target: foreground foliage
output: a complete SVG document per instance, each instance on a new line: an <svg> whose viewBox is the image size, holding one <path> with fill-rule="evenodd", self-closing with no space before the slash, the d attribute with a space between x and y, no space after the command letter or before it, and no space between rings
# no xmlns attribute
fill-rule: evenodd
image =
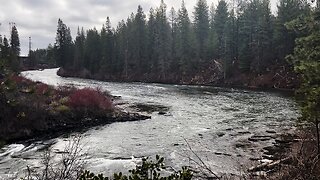
<svg viewBox="0 0 320 180"><path fill-rule="evenodd" d="M300 33L304 35L304 37L297 39L294 54L288 57L295 67L295 71L301 74L302 82L298 91L297 92L298 102L300 103L302 112L302 116L301 120L309 122L314 124L315 130L317 135L318 143L318 152L320 155L319 130L320 104L320 13L319 9L316 9L311 16L303 19L298 19L288 24L289 28L293 29Z"/></svg>
<svg viewBox="0 0 320 180"><path fill-rule="evenodd" d="M113 177L107 177L102 174L95 174L89 171L84 170L85 164L84 156L87 156L83 151L81 143L81 139L82 139L80 135L72 135L65 146L62 153L54 153L52 148L48 148L44 153L42 159L40 169L39 166L33 167L27 167L25 176L20 179L25 180L95 180L162 180L189 180L193 177L193 173L191 169L184 167L181 170L172 172L172 170L168 170L164 162L164 158L156 155L155 161L151 159L147 158L142 158L142 161L137 164L135 169L130 170L126 175L121 172L114 173Z"/></svg>
<svg viewBox="0 0 320 180"><path fill-rule="evenodd" d="M166 170L166 168L164 164L164 158L157 155L156 157L156 161L154 162L148 158L144 158L142 159L142 163L141 165L137 165L135 169L129 170L129 175L124 175L120 172L121 173L116 173L110 178L106 177L102 174L94 175L96 174L89 172L91 171L84 171L80 177L80 180L107 180L111 179L118 180L188 180L192 178L193 174L191 170L186 167L183 167L182 170L177 171L170 174L171 175L164 176L162 175L164 170Z"/></svg>
<svg viewBox="0 0 320 180"><path fill-rule="evenodd" d="M290 62L293 63L295 71L301 75L301 84L296 93L297 100L300 105L302 116L299 120L305 125L301 127L302 133L296 143L293 144L289 156L291 163L282 165L273 179L288 179L315 180L320 178L320 139L319 128L320 106L320 8L320 1L317 1L317 8L307 17L303 18L299 18L287 24L288 28L295 31L303 37L297 39L295 48L293 54L287 57Z"/></svg>
<svg viewBox="0 0 320 180"><path fill-rule="evenodd" d="M320 179L320 164L319 157L317 151L317 146L315 134L308 129L302 129L296 133L299 137L299 141L292 143L289 151L282 155L290 160L285 163L280 163L275 167L274 171L271 171L268 178L271 180L316 180Z"/></svg>

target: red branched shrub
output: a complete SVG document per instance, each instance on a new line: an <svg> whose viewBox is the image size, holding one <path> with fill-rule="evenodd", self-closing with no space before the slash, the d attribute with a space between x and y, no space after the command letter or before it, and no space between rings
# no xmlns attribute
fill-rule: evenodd
<svg viewBox="0 0 320 180"><path fill-rule="evenodd" d="M33 83L33 81L22 76L17 75L13 75L9 78L17 84L29 85Z"/></svg>
<svg viewBox="0 0 320 180"><path fill-rule="evenodd" d="M46 85L48 84L39 83L38 85L37 83L35 90L36 94L41 95L43 95L49 92L50 90L50 86Z"/></svg>
<svg viewBox="0 0 320 180"><path fill-rule="evenodd" d="M113 108L112 101L109 97L105 96L101 91L90 88L86 88L82 89L74 90L69 96L69 98L68 105L73 108L85 108L95 110L99 109L102 110L110 110Z"/></svg>

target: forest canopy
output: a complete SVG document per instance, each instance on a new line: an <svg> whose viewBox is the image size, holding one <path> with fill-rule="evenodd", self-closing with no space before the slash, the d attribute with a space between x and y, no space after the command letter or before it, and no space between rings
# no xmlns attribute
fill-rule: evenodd
<svg viewBox="0 0 320 180"><path fill-rule="evenodd" d="M289 66L285 57L293 52L296 38L300 36L297 32L286 28L285 24L297 18L302 18L309 15L313 7L306 0L280 0L277 7L277 15L271 13L270 0L230 1L220 0L217 6L207 4L206 0L198 0L192 13L188 13L183 0L179 9L168 9L164 1L156 8L152 8L146 14L141 6L125 20L120 21L116 27L112 27L108 16L101 29L96 28L85 30L79 27L75 39L71 37L70 28L59 18L55 44L48 49L49 59L55 61L57 65L68 71L81 72L85 74L97 75L102 79L112 80L116 79L120 80L131 79L137 80L149 77L155 81L181 81L205 72L208 68L219 67L223 74L223 79L242 73L253 73L257 75L267 72L274 67Z"/></svg>

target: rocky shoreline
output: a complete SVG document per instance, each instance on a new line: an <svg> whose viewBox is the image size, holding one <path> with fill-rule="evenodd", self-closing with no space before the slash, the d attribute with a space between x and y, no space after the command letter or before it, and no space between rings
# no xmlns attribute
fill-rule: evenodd
<svg viewBox="0 0 320 180"><path fill-rule="evenodd" d="M296 132L290 133L275 134L275 132L268 133L272 135L260 136L253 136L247 139L252 142L263 141L273 141L272 145L266 146L262 148L262 156L258 158L251 158L250 160L257 162L256 165L251 167L247 169L248 173L252 176L257 176L263 178L269 177L273 175L280 170L281 166L292 163L292 158L290 152L294 144L299 141L299 137L294 133Z"/></svg>
<svg viewBox="0 0 320 180"><path fill-rule="evenodd" d="M107 116L101 117L83 117L83 118L68 116L60 117L56 117L52 116L47 118L52 120L46 128L40 129L25 129L22 131L18 132L12 137L8 136L8 139L5 140L6 143L10 143L41 140L50 139L66 134L74 132L80 132L85 131L92 127L101 126L112 123L119 122L138 121L150 119L152 117L136 113L123 112L121 111L116 111Z"/></svg>

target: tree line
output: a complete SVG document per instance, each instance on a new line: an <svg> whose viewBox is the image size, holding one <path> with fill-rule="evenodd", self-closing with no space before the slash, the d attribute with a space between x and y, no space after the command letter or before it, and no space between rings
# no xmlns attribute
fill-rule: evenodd
<svg viewBox="0 0 320 180"><path fill-rule="evenodd" d="M1 71L3 71L8 68L16 72L19 70L20 65L19 61L20 49L20 43L18 31L16 26L14 24L11 28L10 37L10 39L9 39L5 36L0 35L0 75L4 73Z"/></svg>
<svg viewBox="0 0 320 180"><path fill-rule="evenodd" d="M141 6L125 20L120 21L116 28L112 27L108 16L100 31L95 28L86 31L79 27L74 41L71 36L70 28L59 18L55 45L50 48L57 64L65 69L76 71L86 70L93 74L100 74L106 78L115 77L125 78L150 76L157 80L163 80L191 76L202 71L208 67L213 60L217 60L223 65L224 78L232 76L235 71L248 72L259 74L268 71L271 66L286 64L285 57L293 52L295 40L299 35L296 31L287 29L285 24L297 18L309 15L312 9L306 0L279 0L276 16L271 12L270 0L251 0L247 1L235 0L228 1L220 0L217 6L208 6L206 0L198 0L194 8L192 20L183 0L180 8L176 11L173 7L168 12L166 4L162 0L160 6L150 10L147 17Z"/></svg>

